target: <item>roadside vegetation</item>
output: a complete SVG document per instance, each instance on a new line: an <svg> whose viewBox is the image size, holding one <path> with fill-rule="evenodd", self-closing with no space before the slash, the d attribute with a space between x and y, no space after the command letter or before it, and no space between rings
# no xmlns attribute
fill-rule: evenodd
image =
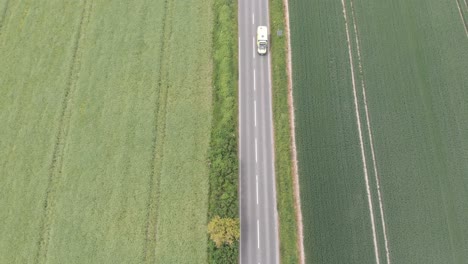
<svg viewBox="0 0 468 264"><path fill-rule="evenodd" d="M214 70L213 88L213 116L209 159L210 173L210 187L208 213L208 222L216 217L238 219L239 215L238 176L237 109L237 78L238 74L237 59L237 0L214 0L213 58ZM237 263L239 258L239 240L229 244L221 244L218 248L213 240L208 241L208 263Z"/></svg>
<svg viewBox="0 0 468 264"><path fill-rule="evenodd" d="M287 42L283 0L270 0L270 12L271 52L272 76L274 129L275 135L275 159L277 186L277 199L279 219L280 245L280 253L281 263L298 263L297 232L296 214L294 204L293 181L291 155L291 141L288 99L287 58ZM277 30L282 30L282 36L277 35Z"/></svg>

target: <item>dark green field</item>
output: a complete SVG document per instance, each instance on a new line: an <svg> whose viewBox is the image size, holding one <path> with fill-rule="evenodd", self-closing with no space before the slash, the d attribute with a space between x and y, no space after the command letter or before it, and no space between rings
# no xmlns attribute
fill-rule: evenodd
<svg viewBox="0 0 468 264"><path fill-rule="evenodd" d="M468 37L465 26L468 16L468 6L464 0L397 0L393 1L351 0L335 1L295 0L290 2L293 78L302 209L304 224L304 244L307 263L467 263L468 253Z"/></svg>

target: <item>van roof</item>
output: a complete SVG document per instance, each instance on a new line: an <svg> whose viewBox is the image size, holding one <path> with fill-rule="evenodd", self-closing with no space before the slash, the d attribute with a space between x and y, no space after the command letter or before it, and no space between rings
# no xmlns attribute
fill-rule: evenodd
<svg viewBox="0 0 468 264"><path fill-rule="evenodd" d="M259 39L267 39L267 27L265 26L258 26L257 30L257 34Z"/></svg>

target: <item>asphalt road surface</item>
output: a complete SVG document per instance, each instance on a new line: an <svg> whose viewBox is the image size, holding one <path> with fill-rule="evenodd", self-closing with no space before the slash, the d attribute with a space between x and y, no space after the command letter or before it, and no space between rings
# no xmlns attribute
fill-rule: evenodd
<svg viewBox="0 0 468 264"><path fill-rule="evenodd" d="M268 7L268 0L239 0L238 4L239 48L239 126L240 194L240 215L241 221L240 264L274 264L279 263L278 218L277 214L275 182L272 112L271 95L271 82L270 57L269 52L265 55L260 56L257 52L256 45L256 30L258 26L269 26Z"/></svg>

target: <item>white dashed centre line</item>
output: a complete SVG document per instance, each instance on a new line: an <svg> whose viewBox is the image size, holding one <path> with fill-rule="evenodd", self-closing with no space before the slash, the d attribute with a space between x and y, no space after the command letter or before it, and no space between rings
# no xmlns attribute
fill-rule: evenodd
<svg viewBox="0 0 468 264"><path fill-rule="evenodd" d="M252 24L255 24L255 20L254 13L252 13Z"/></svg>
<svg viewBox="0 0 468 264"><path fill-rule="evenodd" d="M255 68L254 70L253 77L254 75L253 79L253 83L254 91L256 90L256 86L255 75Z"/></svg>
<svg viewBox="0 0 468 264"><path fill-rule="evenodd" d="M255 128L257 126L256 111L256 101L254 101L254 118Z"/></svg>
<svg viewBox="0 0 468 264"><path fill-rule="evenodd" d="M258 245L258 250L260 247L260 242L259 227L259 220L257 220L257 231Z"/></svg>
<svg viewBox="0 0 468 264"><path fill-rule="evenodd" d="M257 143L257 137L255 140L255 155L256 163L258 163L258 157L257 152L258 154Z"/></svg>
<svg viewBox="0 0 468 264"><path fill-rule="evenodd" d="M257 205L259 204L258 191L258 175L256 175L256 191Z"/></svg>
<svg viewBox="0 0 468 264"><path fill-rule="evenodd" d="M253 39L253 58L255 58L255 36Z"/></svg>

